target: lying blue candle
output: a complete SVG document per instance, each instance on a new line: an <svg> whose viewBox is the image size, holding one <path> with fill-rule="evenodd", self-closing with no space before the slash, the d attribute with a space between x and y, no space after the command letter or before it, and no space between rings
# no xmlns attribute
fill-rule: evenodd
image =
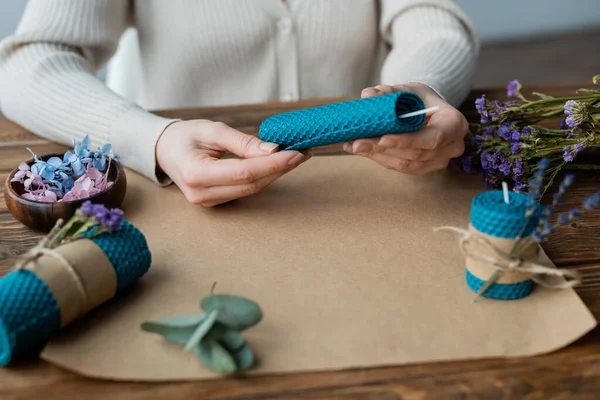
<svg viewBox="0 0 600 400"><path fill-rule="evenodd" d="M402 133L418 131L424 124L427 118L423 114L401 119L397 117L407 113L422 110L426 107L423 102L416 94L409 92L399 92L391 94L324 105L275 115L263 121L259 128L259 138L264 141L280 144L280 150L303 150L326 145L395 133Z"/></svg>

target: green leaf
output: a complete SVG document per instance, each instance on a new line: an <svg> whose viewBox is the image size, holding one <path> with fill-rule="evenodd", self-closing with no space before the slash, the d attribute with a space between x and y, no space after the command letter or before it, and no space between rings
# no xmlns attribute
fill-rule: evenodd
<svg viewBox="0 0 600 400"><path fill-rule="evenodd" d="M236 352L232 353L234 359L237 366L237 371L243 371L247 370L253 366L254 362L254 355L251 349L246 345Z"/></svg>
<svg viewBox="0 0 600 400"><path fill-rule="evenodd" d="M214 310L209 313L203 321L198 325L196 329L191 336L185 346L185 350L186 352L190 350L197 345L213 326L217 318L218 314L218 310Z"/></svg>
<svg viewBox="0 0 600 400"><path fill-rule="evenodd" d="M169 342L181 345L185 345L200 323L205 319L206 315L204 314L198 314L200 315L195 315L171 317L159 319L142 323L141 328L143 331L160 334Z"/></svg>
<svg viewBox="0 0 600 400"><path fill-rule="evenodd" d="M223 324L238 330L244 330L260 322L262 318L262 312L258 304L250 300L237 296L222 294L217 295L211 295L205 298L201 302L201 307L203 311L208 312L215 310L219 313L217 320Z"/></svg>
<svg viewBox="0 0 600 400"><path fill-rule="evenodd" d="M231 352L235 352L241 349L245 346L246 342L244 338L240 332L234 329L217 322L210 331L208 335L211 338L217 340Z"/></svg>
<svg viewBox="0 0 600 400"><path fill-rule="evenodd" d="M232 356L236 363L238 372L249 369L254 364L254 356L252 350L248 347L244 338L241 333L234 329L217 322L210 331L207 336L218 341Z"/></svg>
<svg viewBox="0 0 600 400"><path fill-rule="evenodd" d="M235 361L231 354L220 345L216 340L209 338L204 339L193 348L197 357L204 365L217 372L223 374L234 374L237 370L237 366Z"/></svg>
<svg viewBox="0 0 600 400"><path fill-rule="evenodd" d="M552 100L556 98L553 96L548 95L541 93L535 92L531 93L535 96L539 97L542 100Z"/></svg>

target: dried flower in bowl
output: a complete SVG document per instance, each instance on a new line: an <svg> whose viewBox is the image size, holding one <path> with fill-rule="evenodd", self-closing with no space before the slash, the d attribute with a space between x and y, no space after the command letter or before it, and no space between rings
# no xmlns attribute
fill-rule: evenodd
<svg viewBox="0 0 600 400"><path fill-rule="evenodd" d="M86 200L112 208L118 208L124 199L126 191L126 178L125 171L118 157L113 155L110 144L99 147L94 151L90 150L91 142L87 136L81 142L73 143L73 149L62 154L51 154L39 156L28 149L33 155L33 159L22 163L9 175L4 190L4 196L9 210L13 216L28 227L47 233L59 219L68 220L82 204Z"/></svg>

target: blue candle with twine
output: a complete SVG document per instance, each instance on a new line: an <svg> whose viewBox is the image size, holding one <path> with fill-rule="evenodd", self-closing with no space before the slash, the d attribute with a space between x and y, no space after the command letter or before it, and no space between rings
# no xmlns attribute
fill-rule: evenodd
<svg viewBox="0 0 600 400"><path fill-rule="evenodd" d="M492 260L500 258L511 263L535 259L539 254L539 246L535 242L527 240L537 227L541 213L541 206L527 195L513 192L504 191L493 191L481 193L473 198L469 226L469 237L474 238L467 253L466 272L466 281L469 288L482 296L495 299L508 300L520 299L530 295L534 287L534 282L530 277L515 270L498 270ZM477 253L477 257L470 256Z"/></svg>
<svg viewBox="0 0 600 400"><path fill-rule="evenodd" d="M117 230L92 237L85 237L51 249L37 246L25 254L21 266L0 279L0 366L6 366L15 359L33 351L40 350L51 337L63 327L109 299L135 282L149 270L151 263L151 255L145 237L135 226L123 220Z"/></svg>

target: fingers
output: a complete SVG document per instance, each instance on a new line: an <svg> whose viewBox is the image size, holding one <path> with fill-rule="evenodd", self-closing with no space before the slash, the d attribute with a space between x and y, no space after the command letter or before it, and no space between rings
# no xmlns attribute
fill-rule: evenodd
<svg viewBox="0 0 600 400"><path fill-rule="evenodd" d="M298 165L304 161L305 155L296 151L284 151L266 156L244 159L223 159L205 158L193 160L185 169L184 182L191 187L203 187L248 184L252 183L264 177L289 170L290 168Z"/></svg>
<svg viewBox="0 0 600 400"><path fill-rule="evenodd" d="M369 88L364 89L361 93L361 97L363 98L367 98L386 94L390 94L395 92L395 90L392 86L388 85L377 85L377 86Z"/></svg>
<svg viewBox="0 0 600 400"><path fill-rule="evenodd" d="M228 151L240 157L248 158L262 156L276 152L278 148L278 144L265 142L252 135L245 134L221 122L207 122L197 133L197 140L206 146L221 151Z"/></svg>
<svg viewBox="0 0 600 400"><path fill-rule="evenodd" d="M441 158L456 158L463 154L464 150L464 141L452 142L439 149L430 150L407 148L392 147L388 148L378 145L378 139L362 139L344 147L344 150L353 154L365 156L370 153L371 154L380 153L413 161L429 161Z"/></svg>
<svg viewBox="0 0 600 400"><path fill-rule="evenodd" d="M311 158L311 152L302 153L291 151L286 151L268 156L259 158L239 160L219 160L211 159L202 161L211 168L205 168L201 164L198 168L199 174L191 177L196 180L186 182L182 189L188 201L208 207L212 207L238 198L250 196L264 189L274 181ZM266 158L277 159L275 164Z"/></svg>
<svg viewBox="0 0 600 400"><path fill-rule="evenodd" d="M236 199L250 196L255 194L266 188L277 179L284 175L287 171L273 174L262 178L250 183L238 185L220 186L209 187L199 191L195 192L191 200L188 198L191 202L202 205L206 207L213 207Z"/></svg>
<svg viewBox="0 0 600 400"><path fill-rule="evenodd" d="M416 175L424 175L431 172L447 168L450 159L442 158L426 161L414 161L401 158L382 153L374 153L367 157L388 169L407 174Z"/></svg>

